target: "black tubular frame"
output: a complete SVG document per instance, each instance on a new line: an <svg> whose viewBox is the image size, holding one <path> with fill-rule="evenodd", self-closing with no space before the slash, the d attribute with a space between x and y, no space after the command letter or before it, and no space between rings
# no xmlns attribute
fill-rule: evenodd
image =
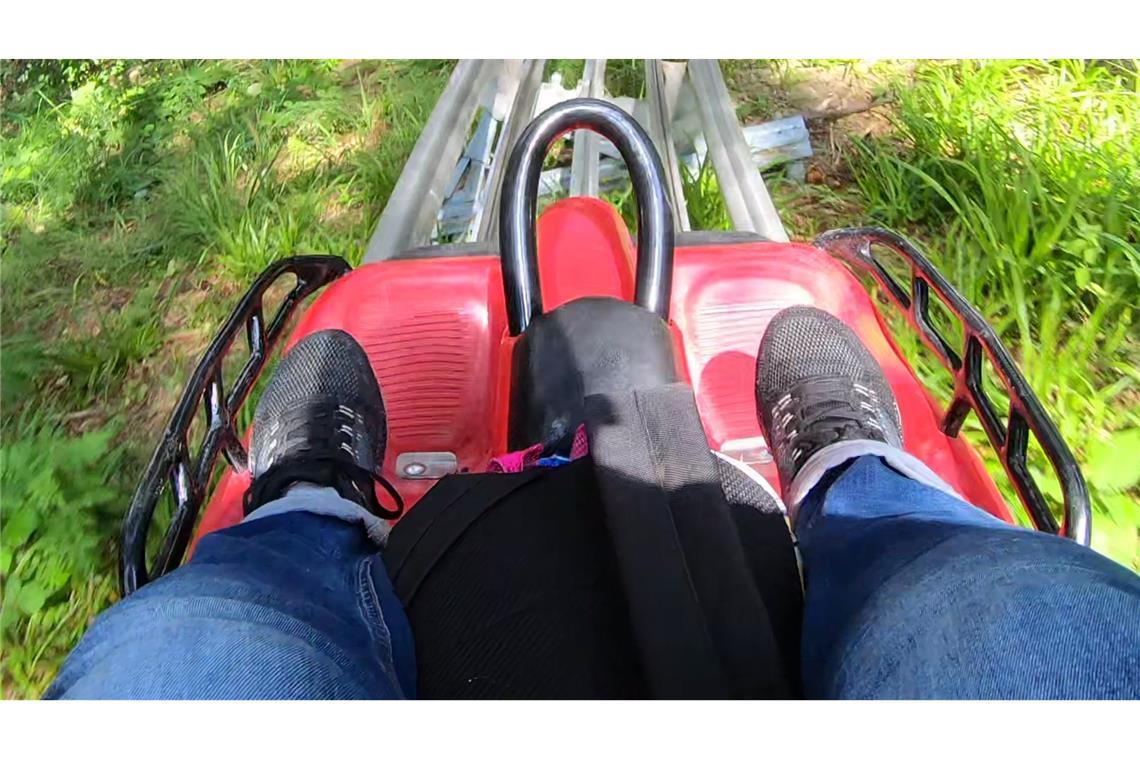
<svg viewBox="0 0 1140 760"><path fill-rule="evenodd" d="M968 412L973 408L1029 516L1038 530L1062 535L1088 546L1091 533L1091 512L1088 490L1075 458L1003 344L982 316L944 277L918 248L898 234L881 228L850 228L827 231L816 238L814 244L847 262L856 269L870 274L955 379L955 390L941 423L943 433L956 437ZM1059 527L1027 465L1027 448L1030 431L1035 435L1059 479L1064 503L1064 521ZM955 348L930 320L929 305L932 293L953 313L963 326L964 346ZM983 387L983 360L986 355L1009 394L1010 408L1005 427ZM909 292L887 271L873 253L872 246L884 246L902 257L910 267Z"/></svg>
<svg viewBox="0 0 1140 760"><path fill-rule="evenodd" d="M124 596L180 565L187 548L219 453L223 453L231 467L240 472L248 467L248 456L236 427L236 415L272 352L291 315L307 296L352 270L348 263L338 256L317 255L292 257L271 264L250 287L202 356L179 400L131 502L123 527L120 566L120 587ZM146 543L155 508L167 485L173 489L176 506L153 568L146 567ZM250 355L226 396L223 374L223 361L241 332L245 333ZM297 280L266 328L262 297L280 278L292 273ZM206 415L206 429L200 452L195 459L188 436L200 403Z"/></svg>
<svg viewBox="0 0 1140 760"><path fill-rule="evenodd" d="M510 335L520 335L533 318L543 313L539 280L535 229L538 185L544 159L551 145L567 132L584 128L597 132L615 145L625 161L637 201L638 229L635 300L641 306L668 320L673 274L674 232L672 212L666 192L665 171L651 139L637 121L619 108L602 100L585 98L566 101L550 108L535 118L519 137L507 165L501 197L500 233L501 259Z"/></svg>

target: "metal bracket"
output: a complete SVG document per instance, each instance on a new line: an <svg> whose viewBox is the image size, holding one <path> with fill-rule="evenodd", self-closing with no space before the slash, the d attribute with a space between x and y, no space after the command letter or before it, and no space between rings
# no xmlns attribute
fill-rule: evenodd
<svg viewBox="0 0 1140 760"><path fill-rule="evenodd" d="M761 176L754 164L749 147L743 136L718 64L715 60L691 60L687 66L699 103L704 135L724 200L735 229L756 232L768 240L785 242L789 239Z"/></svg>
<svg viewBox="0 0 1140 760"><path fill-rule="evenodd" d="M646 97L649 107L648 130L662 158L668 178L668 189L674 210L674 220L677 233L691 230L684 189L672 128L673 115L686 68L684 63L673 63L656 60L645 60Z"/></svg>
<svg viewBox="0 0 1140 760"><path fill-rule="evenodd" d="M457 65L403 169L381 216L364 256L364 261L369 262L394 258L402 251L428 242L444 199L444 191L465 146L466 137L485 86L502 68L502 62L489 60L462 60Z"/></svg>

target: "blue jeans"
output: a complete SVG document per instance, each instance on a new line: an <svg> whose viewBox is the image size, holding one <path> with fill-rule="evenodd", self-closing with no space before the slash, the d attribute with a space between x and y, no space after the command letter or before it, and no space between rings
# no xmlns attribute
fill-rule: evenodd
<svg viewBox="0 0 1140 760"><path fill-rule="evenodd" d="M869 698L1140 698L1140 577L1089 550L1064 540L1012 527L951 496L901 476L876 457L866 456L831 470L800 505L796 522L807 578L802 672L807 696ZM377 555L350 503L324 489L285 496L322 514L276 507L267 515L204 538L188 565L149 585L101 616L70 657L46 696L70 698L394 698L415 696L414 650L409 627Z"/></svg>
<svg viewBox="0 0 1140 760"><path fill-rule="evenodd" d="M862 457L829 472L800 505L795 521L805 572L805 613L802 654L805 695L820 698L943 698L994 699L1019 698L1140 699L1140 576L1091 550L1064 539L1011 526L950 495L901 476L876 457Z"/></svg>
<svg viewBox="0 0 1140 760"><path fill-rule="evenodd" d="M188 564L145 586L101 615L68 658L45 698L170 699L378 699L416 696L414 649L410 626L369 533L376 520L329 488L304 486L263 507L239 525L203 537Z"/></svg>

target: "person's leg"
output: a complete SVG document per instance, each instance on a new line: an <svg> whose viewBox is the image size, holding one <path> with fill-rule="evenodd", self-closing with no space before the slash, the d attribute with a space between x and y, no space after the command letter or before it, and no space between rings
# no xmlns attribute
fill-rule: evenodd
<svg viewBox="0 0 1140 760"><path fill-rule="evenodd" d="M806 570L803 675L807 696L839 698L1140 698L1140 578L1120 565L1066 539L1013 527L948 494L900 475L876 456L864 456L839 467L800 504L795 523Z"/></svg>
<svg viewBox="0 0 1140 760"><path fill-rule="evenodd" d="M757 401L799 540L805 568L805 616L802 651L805 694L819 698L1103 698L1140 696L1140 577L1072 541L1011 527L962 500L921 462L902 451L901 423L893 396L877 364L848 327L817 309L793 308L775 317L762 341L757 370Z"/></svg>
<svg viewBox="0 0 1140 760"><path fill-rule="evenodd" d="M415 696L414 651L410 628L373 541L362 523L372 516L331 489L300 484L283 497L262 507L239 525L204 537L189 564L147 585L100 616L70 656L45 698L172 699L274 699L409 698Z"/></svg>
<svg viewBox="0 0 1140 760"><path fill-rule="evenodd" d="M204 537L189 564L144 587L102 615L69 658L46 696L53 698L390 698L415 696L414 650L408 623L377 552L388 527L381 518L399 513L380 506L374 487L386 445L386 417L381 392L364 351L347 332L327 330L307 335L287 353L259 401L254 419L250 456L252 479L242 524Z"/></svg>

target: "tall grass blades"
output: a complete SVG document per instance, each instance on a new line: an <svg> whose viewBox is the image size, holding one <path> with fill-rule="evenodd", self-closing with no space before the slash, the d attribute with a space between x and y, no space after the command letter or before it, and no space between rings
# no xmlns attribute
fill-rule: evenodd
<svg viewBox="0 0 1140 760"><path fill-rule="evenodd" d="M1140 91L1134 65L1069 61L967 61L952 63L922 63L915 69L913 82L898 84L893 136L855 141L850 164L874 220L913 231L925 239L952 281L980 308L1015 352L1025 374L1084 463L1099 515L1098 541L1123 562L1140 567L1135 481L1122 487L1119 472L1136 472L1136 450L1118 445L1112 466L1106 465L1109 441L1132 441L1140 429L1140 388L1135 367L1140 363L1140 335L1133 320L1140 297Z"/></svg>
<svg viewBox="0 0 1140 760"><path fill-rule="evenodd" d="M692 230L732 230L732 224L710 159L706 153L705 160L698 165L695 170L685 163L681 167L682 189Z"/></svg>
<svg viewBox="0 0 1140 760"><path fill-rule="evenodd" d="M452 67L441 61L0 61L0 197L4 201L0 221L0 392L0 576L4 601L0 631L3 696L37 697L95 613L112 601L118 524L132 489L192 365L240 293L271 260L298 253L336 253L358 263L373 226Z"/></svg>

